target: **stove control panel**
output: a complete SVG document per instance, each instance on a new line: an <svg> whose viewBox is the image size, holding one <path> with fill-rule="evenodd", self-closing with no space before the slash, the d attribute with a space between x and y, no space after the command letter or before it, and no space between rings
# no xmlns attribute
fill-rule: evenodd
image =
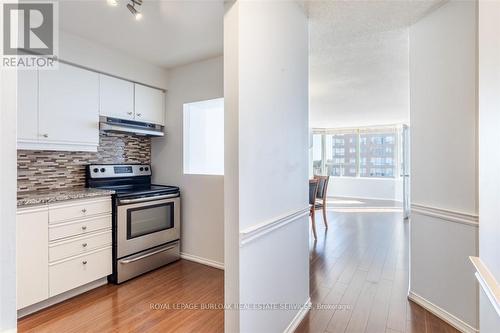
<svg viewBox="0 0 500 333"><path fill-rule="evenodd" d="M119 165L89 165L88 168L89 174L91 178L109 178L128 177L147 176L151 175L151 165L143 165L121 164Z"/></svg>

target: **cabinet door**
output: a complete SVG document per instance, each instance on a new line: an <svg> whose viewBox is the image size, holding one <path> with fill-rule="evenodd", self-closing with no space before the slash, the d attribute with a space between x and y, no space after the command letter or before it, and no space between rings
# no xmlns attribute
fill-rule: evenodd
<svg viewBox="0 0 500 333"><path fill-rule="evenodd" d="M99 78L97 73L61 63L57 70L39 70L39 131L42 136L41 140L51 143L58 143L89 144L97 146L99 142L99 102L98 98L99 88Z"/></svg>
<svg viewBox="0 0 500 333"><path fill-rule="evenodd" d="M18 126L17 138L21 141L37 141L39 136L38 129L38 71L36 70L22 70L18 71L18 118L17 122Z"/></svg>
<svg viewBox="0 0 500 333"><path fill-rule="evenodd" d="M135 120L140 121L164 125L165 123L164 119L165 109L165 93L161 90L152 88L138 84L135 84Z"/></svg>
<svg viewBox="0 0 500 333"><path fill-rule="evenodd" d="M105 75L100 74L100 79L100 115L123 119L134 120L134 83Z"/></svg>
<svg viewBox="0 0 500 333"><path fill-rule="evenodd" d="M20 309L41 301L47 299L49 294L48 271L48 208L40 208L27 211L19 210L17 214L16 229L17 227L16 238L17 290L17 308Z"/></svg>

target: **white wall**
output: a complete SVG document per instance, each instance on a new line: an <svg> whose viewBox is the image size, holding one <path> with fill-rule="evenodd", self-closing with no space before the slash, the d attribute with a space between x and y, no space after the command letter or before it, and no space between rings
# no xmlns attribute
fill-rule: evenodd
<svg viewBox="0 0 500 333"><path fill-rule="evenodd" d="M15 332L17 320L16 303L16 201L17 178L16 174L17 170L16 165L16 134L17 88L17 74L15 70L0 70L0 154L1 158L0 169L0 279L0 332Z"/></svg>
<svg viewBox="0 0 500 333"><path fill-rule="evenodd" d="M308 164L308 27L306 15L295 2L237 1L228 5L224 21L225 37L224 43L225 69L225 150L226 158L225 171L226 281L226 302L249 304L283 303L301 305L309 299L309 229L307 213ZM286 310L252 310L226 311L226 332L283 332L299 312L298 308Z"/></svg>
<svg viewBox="0 0 500 333"><path fill-rule="evenodd" d="M180 187L182 199L181 208L182 223L181 228L181 252L186 255L205 260L216 266L222 267L224 263L224 176L183 174L183 104L193 102L223 97L223 57L218 57L169 70L169 88L167 96L165 137L152 139L152 155L153 181L157 183L176 185Z"/></svg>
<svg viewBox="0 0 500 333"><path fill-rule="evenodd" d="M153 65L146 62L127 55L120 51L109 48L105 46L64 31L59 31L59 57L60 59L88 67L95 70L114 75L130 80L146 84L165 89L167 88L167 72L164 68Z"/></svg>
<svg viewBox="0 0 500 333"><path fill-rule="evenodd" d="M410 29L410 48L411 164L412 185L411 196L412 207L411 228L411 269L410 296L416 296L458 318L467 329L478 328L478 298L477 285L467 256L477 255L478 215L477 162L476 30L476 4L472 1L450 1L415 24Z"/></svg>
<svg viewBox="0 0 500 333"><path fill-rule="evenodd" d="M500 152L498 144L500 143L500 63L500 1L479 1L479 135L479 211L480 215L479 252L480 259L495 278L497 285L500 281L500 206L499 202L500 184ZM493 306L482 291L480 310L480 318L481 332L491 333L500 331L500 313L495 312ZM496 306L500 309L500 303Z"/></svg>
<svg viewBox="0 0 500 333"><path fill-rule="evenodd" d="M345 197L369 199L391 200L398 201L403 201L403 184L402 179L398 177L395 179L371 178L341 177L330 177L328 188L328 196L337 197Z"/></svg>
<svg viewBox="0 0 500 333"><path fill-rule="evenodd" d="M1 158L0 169L0 288L0 332L16 332L17 319L16 302L16 207L17 186L16 181L17 177L16 154L17 106L17 72L13 70L6 70L0 69L0 154ZM3 27L0 27L0 34L3 34ZM3 5L0 14L3 18ZM11 3L18 3L15 0Z"/></svg>

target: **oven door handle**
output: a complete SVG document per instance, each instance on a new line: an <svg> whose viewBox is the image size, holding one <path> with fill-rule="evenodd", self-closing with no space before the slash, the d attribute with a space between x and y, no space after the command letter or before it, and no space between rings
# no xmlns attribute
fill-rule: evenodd
<svg viewBox="0 0 500 333"><path fill-rule="evenodd" d="M176 245L172 245L164 248L159 249L140 255L139 256L130 258L131 259L120 260L120 263L125 264L127 264L143 259L156 254L170 250L176 247Z"/></svg>
<svg viewBox="0 0 500 333"><path fill-rule="evenodd" d="M142 202L158 200L163 199L178 197L180 195L178 194L169 194L167 195L161 195L157 196L147 197L132 199L121 199L120 198L119 203L122 204L138 203Z"/></svg>

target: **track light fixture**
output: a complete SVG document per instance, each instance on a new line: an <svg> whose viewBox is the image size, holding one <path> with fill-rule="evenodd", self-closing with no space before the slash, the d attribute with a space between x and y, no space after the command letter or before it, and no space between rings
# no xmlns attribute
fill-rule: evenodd
<svg viewBox="0 0 500 333"><path fill-rule="evenodd" d="M134 16L136 20L140 20L142 17L142 13L135 7L137 6L138 7L142 5L143 4L143 0L128 0L130 1L126 6L128 9ZM118 5L118 0L107 0L108 5L112 6L114 7Z"/></svg>
<svg viewBox="0 0 500 333"><path fill-rule="evenodd" d="M126 5L129 10L134 16L136 20L140 20L142 17L142 13L140 12L136 9L136 5L139 6L141 6L143 2L142 0L130 0L130 3Z"/></svg>

